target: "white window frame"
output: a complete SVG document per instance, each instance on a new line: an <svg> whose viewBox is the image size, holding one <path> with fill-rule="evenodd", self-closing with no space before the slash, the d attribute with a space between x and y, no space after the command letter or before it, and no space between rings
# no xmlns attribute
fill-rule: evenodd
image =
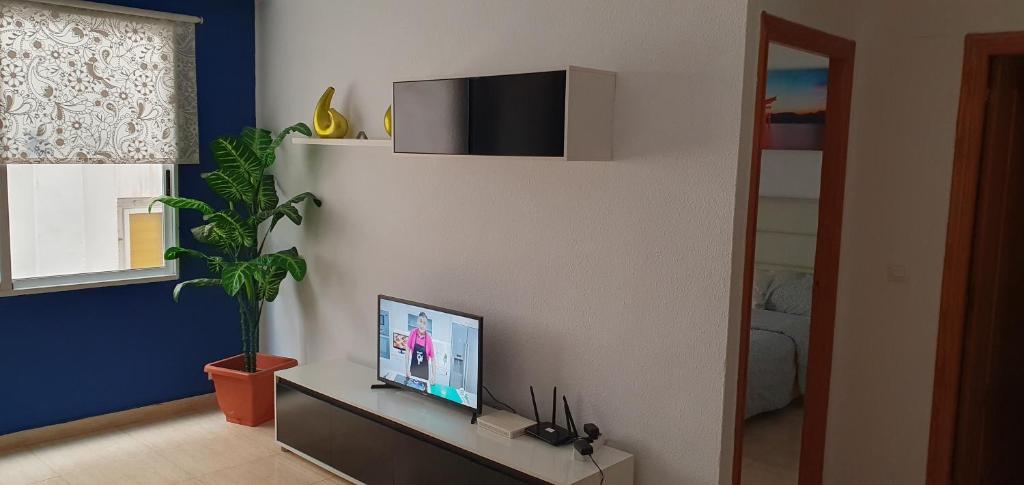
<svg viewBox="0 0 1024 485"><path fill-rule="evenodd" d="M165 265L159 268L133 269L100 272L13 279L12 272L9 194L8 193L8 173L6 165L0 165L0 297L74 290L81 289L179 280L179 265L177 260L165 261ZM164 248L178 245L179 224L177 210L164 206ZM178 171L176 165L164 165L163 172L165 179L170 181L170 195L178 195Z"/></svg>

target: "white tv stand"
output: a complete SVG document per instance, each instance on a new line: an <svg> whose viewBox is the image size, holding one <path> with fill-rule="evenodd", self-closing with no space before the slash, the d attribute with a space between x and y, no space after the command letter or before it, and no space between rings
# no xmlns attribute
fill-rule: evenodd
<svg viewBox="0 0 1024 485"><path fill-rule="evenodd" d="M526 483L599 485L601 478L593 462L575 460L572 446L555 447L526 436L509 440L479 429L470 422L470 413L413 392L391 389L369 389L376 382L375 369L343 360L336 360L296 367L276 373L276 440L281 446L346 479L358 483L417 484L436 483L459 484L519 484ZM604 471L604 485L627 485L633 483L633 455L607 446L599 446L593 456Z"/></svg>

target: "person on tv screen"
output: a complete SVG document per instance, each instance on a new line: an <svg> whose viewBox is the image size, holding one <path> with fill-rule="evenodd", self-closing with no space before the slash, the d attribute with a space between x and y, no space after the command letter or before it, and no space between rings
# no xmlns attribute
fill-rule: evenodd
<svg viewBox="0 0 1024 485"><path fill-rule="evenodd" d="M432 385L434 381L434 349L431 335L427 329L427 314L420 312L417 319L417 328L410 332L407 344L409 350L406 354L406 377L415 377L427 381L428 386Z"/></svg>

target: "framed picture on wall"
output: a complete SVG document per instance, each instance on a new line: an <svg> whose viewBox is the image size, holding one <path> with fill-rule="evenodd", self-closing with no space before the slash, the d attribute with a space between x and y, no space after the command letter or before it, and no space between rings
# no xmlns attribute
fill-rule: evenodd
<svg viewBox="0 0 1024 485"><path fill-rule="evenodd" d="M400 354L404 354L407 349L408 338L408 334L399 333L394 331L392 341L392 347L397 350L398 350Z"/></svg>
<svg viewBox="0 0 1024 485"><path fill-rule="evenodd" d="M810 69L787 69L771 70L767 72L764 133L762 149L788 150L821 150L824 143L828 72L828 68L814 68Z"/></svg>

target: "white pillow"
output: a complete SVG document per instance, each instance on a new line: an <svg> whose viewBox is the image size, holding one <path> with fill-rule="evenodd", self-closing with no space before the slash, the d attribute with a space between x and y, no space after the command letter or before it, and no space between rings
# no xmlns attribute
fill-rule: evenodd
<svg viewBox="0 0 1024 485"><path fill-rule="evenodd" d="M753 281L751 303L752 308L757 309L764 309L775 275L773 271L761 269L755 269L755 273Z"/></svg>
<svg viewBox="0 0 1024 485"><path fill-rule="evenodd" d="M765 301L765 309L767 310L799 315L810 315L812 305L813 275L808 274L799 278L786 281L774 285L769 292Z"/></svg>
<svg viewBox="0 0 1024 485"><path fill-rule="evenodd" d="M772 290L776 287L786 282L803 278L807 274L804 273L786 270L776 270L756 268L753 282L751 304L752 308L757 309L764 309L768 298Z"/></svg>

